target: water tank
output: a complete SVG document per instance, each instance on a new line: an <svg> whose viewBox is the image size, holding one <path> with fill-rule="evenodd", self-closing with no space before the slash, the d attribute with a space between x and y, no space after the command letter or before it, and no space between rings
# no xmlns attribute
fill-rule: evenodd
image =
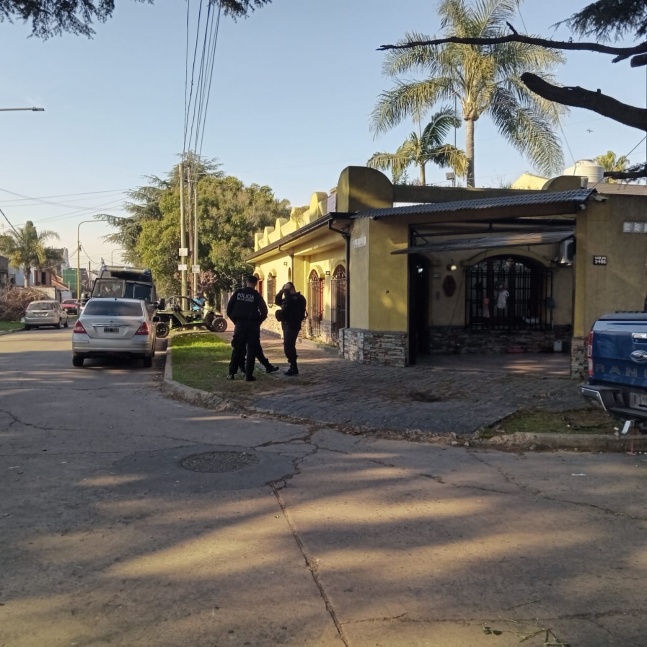
<svg viewBox="0 0 647 647"><path fill-rule="evenodd" d="M563 175L574 176L587 177L589 183L596 183L600 181L604 178L604 168L599 164L593 160L580 160L573 165L563 170Z"/></svg>

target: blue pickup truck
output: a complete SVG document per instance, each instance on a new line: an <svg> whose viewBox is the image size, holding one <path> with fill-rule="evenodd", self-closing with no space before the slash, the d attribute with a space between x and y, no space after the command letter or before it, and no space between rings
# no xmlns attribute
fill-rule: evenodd
<svg viewBox="0 0 647 647"><path fill-rule="evenodd" d="M614 417L624 421L626 425L634 425L642 431L647 431L647 312L618 312L600 317L594 324L587 341L588 381L581 388L582 395L590 402L601 407Z"/></svg>

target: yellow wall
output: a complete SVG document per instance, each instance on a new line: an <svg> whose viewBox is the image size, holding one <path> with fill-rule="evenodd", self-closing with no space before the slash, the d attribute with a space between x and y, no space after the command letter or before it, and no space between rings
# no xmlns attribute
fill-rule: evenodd
<svg viewBox="0 0 647 647"><path fill-rule="evenodd" d="M647 290L647 236L643 233L623 233L624 221L647 223L647 213L644 196L610 195L602 202L589 201L586 210L577 215L577 227L575 277L576 283L576 307L574 321L574 335L578 337L586 336L595 320L602 314L615 311L642 311ZM593 265L593 255L607 256L607 265Z"/></svg>

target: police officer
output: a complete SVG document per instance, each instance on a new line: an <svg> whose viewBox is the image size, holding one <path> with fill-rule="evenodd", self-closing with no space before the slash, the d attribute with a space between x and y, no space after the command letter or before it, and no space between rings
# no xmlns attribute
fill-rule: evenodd
<svg viewBox="0 0 647 647"><path fill-rule="evenodd" d="M281 307L282 311L281 322L284 344L284 351L290 366L288 370L284 372L285 375L294 376L299 374L297 363L296 341L301 328L302 323L306 315L306 299L295 288L293 282L286 282L278 293L275 298L275 304Z"/></svg>
<svg viewBox="0 0 647 647"><path fill-rule="evenodd" d="M229 300L226 311L227 315L234 323L234 331L232 341L232 354L227 378L233 380L238 369L246 356L245 367L245 381L255 381L253 374L255 359L260 349L260 325L267 318L268 312L267 304L256 289L257 279L254 275L246 276L246 286L235 291Z"/></svg>

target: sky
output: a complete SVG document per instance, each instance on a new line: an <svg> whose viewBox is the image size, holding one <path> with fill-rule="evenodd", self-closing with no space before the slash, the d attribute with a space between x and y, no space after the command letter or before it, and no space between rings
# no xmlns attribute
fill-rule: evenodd
<svg viewBox="0 0 647 647"><path fill-rule="evenodd" d="M101 239L115 230L92 218L100 212L123 217L126 192L147 183L146 176L165 177L179 160L184 142L186 55L186 3L178 0L158 0L153 4L119 0L112 20L96 24L93 39L68 34L43 41L31 38L28 25L0 22L0 54L3 62L0 89L0 108L43 107L45 112L0 111L0 207L12 225L19 227L31 219L39 230L54 230L61 237L51 245L69 248L71 266L76 266L77 235L82 243L81 266L95 268L102 262L122 262L119 248ZM201 155L218 160L223 171L249 184L269 185L277 199L287 199L294 207L309 204L312 193L331 190L345 166L362 165L377 151L394 152L414 128L411 121L375 138L369 127L370 114L381 92L392 87L392 81L382 75L383 52L376 51L380 45L398 42L408 30L441 35L436 0L277 0L237 22L227 17L221 20ZM571 109L560 130L566 166L611 150L636 162L645 161L644 133L580 109ZM592 53L565 53L568 61L554 71L558 82L604 92L632 105L644 107L647 93L646 70L630 68L628 62L613 64L610 56ZM486 116L476 123L476 186L502 186L534 168L503 140ZM571 35L562 28L556 32L550 26L590 3L584 0L524 2L514 23L518 32L567 39ZM427 170L427 182L446 186L445 170L431 165ZM457 130L457 145L464 148L464 131ZM0 215L0 232L10 226Z"/></svg>

